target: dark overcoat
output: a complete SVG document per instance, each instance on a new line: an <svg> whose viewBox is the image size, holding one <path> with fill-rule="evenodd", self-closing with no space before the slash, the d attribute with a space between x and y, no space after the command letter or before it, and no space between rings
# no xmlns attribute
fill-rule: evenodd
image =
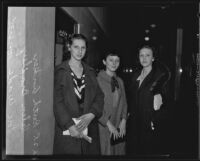
<svg viewBox="0 0 200 161"><path fill-rule="evenodd" d="M54 94L54 104L55 126L54 146L53 150L54 154L100 154L100 143L99 138L98 119L101 117L104 103L104 95L99 86L97 82L95 73L93 69L84 63L82 63L85 73L85 79L86 85L85 89L84 106L83 104L84 109L82 113L80 112L79 107L76 96L74 92L73 86L73 82L72 78L70 74L70 68L68 62L69 61L65 61L55 69ZM88 136L92 137L92 143L89 143L83 139L74 138L69 135L63 135L63 131L68 129L70 126L74 125L72 118L76 118L81 116L81 114L92 113L96 116L91 122L88 127Z"/></svg>
<svg viewBox="0 0 200 161"><path fill-rule="evenodd" d="M154 66L149 74L148 74L139 87L139 81L137 79L141 73L141 69L135 72L132 78L132 83L130 89L130 102L129 113L130 113L128 126L129 132L128 136L129 142L129 153L144 154L155 154L159 149L161 136L160 138L159 133L159 120L163 114L165 115L166 104L167 95L166 90L166 83L169 78L169 74L159 69L158 67ZM154 101L154 94L161 94L163 103L159 111L155 111L153 107Z"/></svg>

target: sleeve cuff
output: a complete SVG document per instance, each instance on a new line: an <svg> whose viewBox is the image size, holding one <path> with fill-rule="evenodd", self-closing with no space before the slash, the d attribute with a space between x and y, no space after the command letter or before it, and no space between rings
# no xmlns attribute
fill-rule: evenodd
<svg viewBox="0 0 200 161"><path fill-rule="evenodd" d="M92 109L88 112L90 113L93 113L95 116L95 118L99 119L101 116L102 115L95 110L96 109Z"/></svg>
<svg viewBox="0 0 200 161"><path fill-rule="evenodd" d="M73 125L75 125L74 121L71 119L69 122L64 125L64 129L62 130L68 130L70 126L71 127Z"/></svg>
<svg viewBox="0 0 200 161"><path fill-rule="evenodd" d="M127 115L123 115L122 114L121 119L123 119L127 120Z"/></svg>

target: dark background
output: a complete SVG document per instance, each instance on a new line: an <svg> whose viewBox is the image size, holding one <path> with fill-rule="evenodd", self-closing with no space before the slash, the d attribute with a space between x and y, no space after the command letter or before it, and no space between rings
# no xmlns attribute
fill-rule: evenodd
<svg viewBox="0 0 200 161"><path fill-rule="evenodd" d="M167 65L171 72L171 77L169 89L170 89L170 113L166 129L164 129L165 134L168 144L169 152L173 156L179 158L194 158L198 156L198 114L197 97L196 93L197 87L195 81L197 74L197 63L198 43L198 39L197 35L198 31L198 6L193 3L182 3L160 4L162 3L154 4L147 3L145 4L138 4L130 5L123 4L110 6L110 12L109 16L111 39L112 44L118 51L122 58L121 65L121 71L119 71L119 75L124 79L126 88L128 88L131 76L131 73L126 73L122 72L122 68L136 68L137 62L138 45L144 42L144 37L148 35L150 39L149 43L154 45L157 50L157 58ZM177 31L178 28L184 29L183 30L181 66L183 71L181 74L176 72L176 53ZM180 82L176 82L175 78L177 74L180 74ZM151 24L156 24L155 28L151 28ZM147 28L150 33L144 33ZM177 84L179 84L180 88L176 88ZM177 97L175 100L175 93L177 93ZM130 99L127 94L127 99Z"/></svg>

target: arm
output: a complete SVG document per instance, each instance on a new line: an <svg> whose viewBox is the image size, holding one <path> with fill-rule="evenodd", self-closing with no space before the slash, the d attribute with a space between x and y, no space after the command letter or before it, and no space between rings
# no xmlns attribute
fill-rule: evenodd
<svg viewBox="0 0 200 161"><path fill-rule="evenodd" d="M65 72L64 70L58 70L57 72L56 70L54 85L54 111L55 119L58 125L62 130L66 130L73 125L74 125L74 123L71 116L70 115L67 109L67 107L64 103L64 96L63 89L66 82L62 80L66 80L64 76Z"/></svg>
<svg viewBox="0 0 200 161"><path fill-rule="evenodd" d="M126 120L127 118L127 102L125 90L123 81L121 79L122 89L122 106L123 108L122 109L121 118Z"/></svg>
<svg viewBox="0 0 200 161"><path fill-rule="evenodd" d="M107 124L110 118L110 115L104 108L102 116L100 117L98 121L99 121L99 123L105 127L106 125L107 127Z"/></svg>
<svg viewBox="0 0 200 161"><path fill-rule="evenodd" d="M150 89L151 93L152 92L154 96L154 110L159 110L161 105L163 104L163 97L166 97L166 91L165 93L166 84L168 81L170 77L170 73L163 73L165 72L162 73L158 76L157 77L153 83Z"/></svg>
<svg viewBox="0 0 200 161"><path fill-rule="evenodd" d="M104 86L103 82L100 77L97 77L98 82L100 87L105 94L104 99L104 105L102 115L99 119L100 120L98 120L101 125L105 127L107 126L107 123L110 118L111 114L110 110L108 108L104 108L109 106L108 102L109 103L110 102L108 96L106 95L106 91L108 90L104 90L107 88L105 87Z"/></svg>
<svg viewBox="0 0 200 161"><path fill-rule="evenodd" d="M159 110L162 104L163 104L162 99L162 98L161 94L157 94L155 95L154 96L154 105L153 106L155 111Z"/></svg>
<svg viewBox="0 0 200 161"><path fill-rule="evenodd" d="M99 119L102 115L103 108L104 102L104 95L99 86L95 77L95 82L96 88L93 89L96 91L96 94L91 105L91 107L87 114L85 114L78 118L79 119L81 120L77 126L77 127L79 131L83 131L90 123L94 118Z"/></svg>
<svg viewBox="0 0 200 161"><path fill-rule="evenodd" d="M171 105L170 104L171 101L169 97L170 96L169 93L169 83L168 83L171 77L171 74L169 70L168 70L159 81L159 87L161 88L156 88L160 90L157 90L161 96L162 102L161 108L154 113L154 116L155 120L163 120L168 119ZM156 96L155 94L154 98ZM160 99L159 96L158 99Z"/></svg>
<svg viewBox="0 0 200 161"><path fill-rule="evenodd" d="M110 136L113 135L114 137L114 141L117 137L118 139L119 134L116 128L110 121L109 119L106 124L110 132Z"/></svg>
<svg viewBox="0 0 200 161"><path fill-rule="evenodd" d="M120 135L121 137L126 134L126 127L127 113L127 102L125 90L123 81L121 79L122 91L122 106L121 121L119 125L120 133Z"/></svg>
<svg viewBox="0 0 200 161"><path fill-rule="evenodd" d="M96 79L96 86L97 84L96 91L96 95L93 102L91 106L92 106L90 110L89 109L89 113L95 114L93 115L97 118L95 119L98 119L102 116L104 103L104 95L101 89L100 88L98 83Z"/></svg>

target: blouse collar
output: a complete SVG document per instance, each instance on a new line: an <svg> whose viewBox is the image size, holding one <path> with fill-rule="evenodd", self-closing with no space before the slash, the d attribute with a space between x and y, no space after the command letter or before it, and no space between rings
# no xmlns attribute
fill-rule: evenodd
<svg viewBox="0 0 200 161"><path fill-rule="evenodd" d="M112 76L108 75L105 70L101 70L98 75L104 79L105 80L109 82L111 82L111 80ZM117 79L117 77L115 73L114 77Z"/></svg>

